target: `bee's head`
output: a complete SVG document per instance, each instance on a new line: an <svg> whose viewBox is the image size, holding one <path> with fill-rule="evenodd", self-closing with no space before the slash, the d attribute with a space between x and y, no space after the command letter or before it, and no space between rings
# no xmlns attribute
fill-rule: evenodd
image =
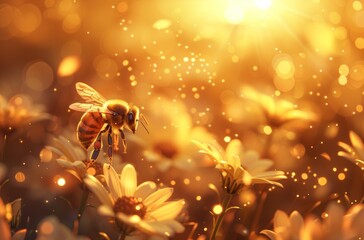
<svg viewBox="0 0 364 240"><path fill-rule="evenodd" d="M135 106L131 106L126 116L126 124L130 130L134 133L136 132L138 124L139 118L139 108Z"/></svg>

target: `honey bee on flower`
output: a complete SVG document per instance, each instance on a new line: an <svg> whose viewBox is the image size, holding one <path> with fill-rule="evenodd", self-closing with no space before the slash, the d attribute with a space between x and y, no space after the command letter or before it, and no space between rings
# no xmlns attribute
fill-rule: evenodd
<svg viewBox="0 0 364 240"><path fill-rule="evenodd" d="M107 100L93 88L82 82L78 82L76 85L76 89L78 93L87 103L74 103L69 106L70 109L78 111L85 112L81 118L77 128L77 136L80 143L86 150L93 144L94 149L91 155L91 160L96 160L100 152L101 146L101 140L102 134L107 133L108 145L108 149L107 154L111 163L113 149L118 151L119 137L120 135L125 154L127 148L125 135L123 130L125 128L135 133L140 122L148 132L145 126L148 123L140 112L138 107L127 103L120 99ZM145 125L140 119L140 116L145 121Z"/></svg>
<svg viewBox="0 0 364 240"><path fill-rule="evenodd" d="M74 141L72 141L71 135L66 132L62 135L58 136L50 136L45 147L41 150L40 154L40 158L42 162L48 162L53 160L55 161L68 172L72 174L75 178L76 177L81 183L86 174L95 175L102 174L102 165L98 162L89 160L86 155L82 148Z"/></svg>

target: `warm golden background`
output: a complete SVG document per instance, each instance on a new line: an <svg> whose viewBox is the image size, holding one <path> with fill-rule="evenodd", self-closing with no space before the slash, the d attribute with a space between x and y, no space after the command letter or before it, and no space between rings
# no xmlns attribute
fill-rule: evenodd
<svg viewBox="0 0 364 240"><path fill-rule="evenodd" d="M196 139L202 142L218 143L224 147L233 139L240 139L246 151L251 150L274 161L274 169L284 171L289 179L281 181L285 188L253 187L232 200L244 210L229 212L221 229L226 232L226 239L247 239L247 233L252 227L256 231L271 227L271 220L276 210L281 209L289 213L296 209L304 215L311 213L322 217L329 200L339 201L345 208L361 201L363 194L362 170L346 159L338 156L340 141L351 145L348 132L353 131L363 139L364 133L363 115L364 75L364 2L356 0L300 0L135 0L131 1L63 0L2 0L0 6L0 108L4 109L0 115L2 163L6 165L8 182L1 190L0 195L5 203L21 197L23 206L20 228L36 229L39 220L50 214L55 214L65 225L72 226L82 191L78 181L56 164L44 149L52 137L61 135L70 140L75 148L80 147L74 140L76 126L82 114L68 109L69 104L82 100L75 91L75 83L81 81L93 87L108 99L119 98L139 106L149 122L150 135L140 126L135 135L127 133L128 154L117 153L114 157L114 167L120 172L124 163L131 163L136 167L139 182L153 180L175 188L173 197L186 199L189 221L199 223L192 239L207 235L211 228L211 208L219 203L216 193L208 187L211 182L221 189L219 172L189 140ZM97 231L113 231L99 218L93 208L88 208L79 232L97 239ZM267 199L261 204L260 196L267 191ZM107 161L106 156L99 156L99 162ZM59 178L65 178L65 185L59 184ZM256 217L258 206L262 207L261 214Z"/></svg>

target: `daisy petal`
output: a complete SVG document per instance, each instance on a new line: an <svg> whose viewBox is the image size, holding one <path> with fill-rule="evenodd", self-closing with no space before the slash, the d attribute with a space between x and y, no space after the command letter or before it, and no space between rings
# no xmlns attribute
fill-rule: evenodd
<svg viewBox="0 0 364 240"><path fill-rule="evenodd" d="M291 223L291 228L294 235L299 236L299 234L304 225L304 221L302 216L299 212L295 211L293 211L290 216L289 218Z"/></svg>
<svg viewBox="0 0 364 240"><path fill-rule="evenodd" d="M114 217L115 215L114 211L109 206L105 205L101 205L98 209L98 212L102 215L108 216L110 217Z"/></svg>
<svg viewBox="0 0 364 240"><path fill-rule="evenodd" d="M157 191L153 193L144 200L143 203L146 206L151 210L157 207L161 204L168 200L171 196L173 192L173 188L162 188L164 189L157 190Z"/></svg>
<svg viewBox="0 0 364 240"><path fill-rule="evenodd" d="M359 135L352 131L350 131L350 139L352 144L355 149L356 153L360 158L364 158L364 145Z"/></svg>
<svg viewBox="0 0 364 240"><path fill-rule="evenodd" d="M150 181L148 181L139 185L136 189L134 195L134 197L139 198L143 201L151 194L156 191L157 187L157 186L154 182Z"/></svg>
<svg viewBox="0 0 364 240"><path fill-rule="evenodd" d="M175 220L163 220L165 221L160 221L161 224L164 224L169 226L173 231L173 232L180 233L184 231L185 229L185 227L179 222Z"/></svg>
<svg viewBox="0 0 364 240"><path fill-rule="evenodd" d="M155 219L159 221L167 220L169 219L173 219L178 216L182 209L184 205L184 200L180 200L178 201L168 202L164 204L160 207L159 208L152 211L148 214L150 218Z"/></svg>
<svg viewBox="0 0 364 240"><path fill-rule="evenodd" d="M153 222L149 223L149 224L158 231L161 235L165 235L169 237L174 235L174 233L179 233L183 232L185 228L184 227L182 224L174 220L167 220L163 221Z"/></svg>
<svg viewBox="0 0 364 240"><path fill-rule="evenodd" d="M197 146L200 150L201 153L205 153L211 156L214 160L218 161L222 161L223 158L222 157L220 153L216 148L209 144L205 143L201 143L195 140L191 140L191 142Z"/></svg>
<svg viewBox="0 0 364 240"><path fill-rule="evenodd" d="M235 169L241 165L240 159L240 155L243 151L243 147L239 139L234 139L227 145L225 153L227 159L226 159L234 168Z"/></svg>
<svg viewBox="0 0 364 240"><path fill-rule="evenodd" d="M278 240L280 239L279 235L274 232L270 230L264 230L259 233L267 237L271 240Z"/></svg>
<svg viewBox="0 0 364 240"><path fill-rule="evenodd" d="M121 184L122 196L133 196L135 192L137 183L136 174L136 172L134 168L131 164L127 164L123 169L120 178Z"/></svg>
<svg viewBox="0 0 364 240"><path fill-rule="evenodd" d="M87 175L84 179L84 181L89 190L94 193L101 203L111 207L113 206L113 202L110 196L101 183L94 177L90 175Z"/></svg>
<svg viewBox="0 0 364 240"><path fill-rule="evenodd" d="M26 235L27 230L26 229L22 229L18 231L12 236L11 240L12 239L13 240L24 240Z"/></svg>
<svg viewBox="0 0 364 240"><path fill-rule="evenodd" d="M147 223L140 218L139 216L135 215L130 216L122 213L120 212L119 211L116 215L116 216L119 220L144 232L148 234L157 234L156 229L155 229Z"/></svg>
<svg viewBox="0 0 364 240"><path fill-rule="evenodd" d="M109 164L104 164L103 167L103 171L107 185L108 186L113 197L113 199L118 199L116 198L122 197L121 187L121 183L118 175L113 167Z"/></svg>
<svg viewBox="0 0 364 240"><path fill-rule="evenodd" d="M345 212L344 208L340 205L334 202L332 202L328 205L327 210L327 212L330 217L326 218L325 224L327 224L328 229L330 229L332 231L336 231L340 230L343 222L343 217L345 213Z"/></svg>
<svg viewBox="0 0 364 240"><path fill-rule="evenodd" d="M277 210L274 216L273 222L274 230L274 231L278 233L283 229L287 229L285 228L290 227L290 224L288 215L284 212L280 210Z"/></svg>

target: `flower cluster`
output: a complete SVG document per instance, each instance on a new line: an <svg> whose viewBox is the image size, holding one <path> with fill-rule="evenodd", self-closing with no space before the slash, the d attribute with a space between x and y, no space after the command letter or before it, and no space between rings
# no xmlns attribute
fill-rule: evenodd
<svg viewBox="0 0 364 240"><path fill-rule="evenodd" d="M364 236L364 229L361 227L364 219L364 204L354 204L346 213L342 206L333 202L328 207L324 215L324 219L322 220L315 217L310 217L305 220L299 212L293 211L289 216L284 212L278 209L276 212L273 219L273 227L274 231L266 230L261 231L261 234L265 235L271 240L306 239L312 239L316 240L325 239L359 239Z"/></svg>

